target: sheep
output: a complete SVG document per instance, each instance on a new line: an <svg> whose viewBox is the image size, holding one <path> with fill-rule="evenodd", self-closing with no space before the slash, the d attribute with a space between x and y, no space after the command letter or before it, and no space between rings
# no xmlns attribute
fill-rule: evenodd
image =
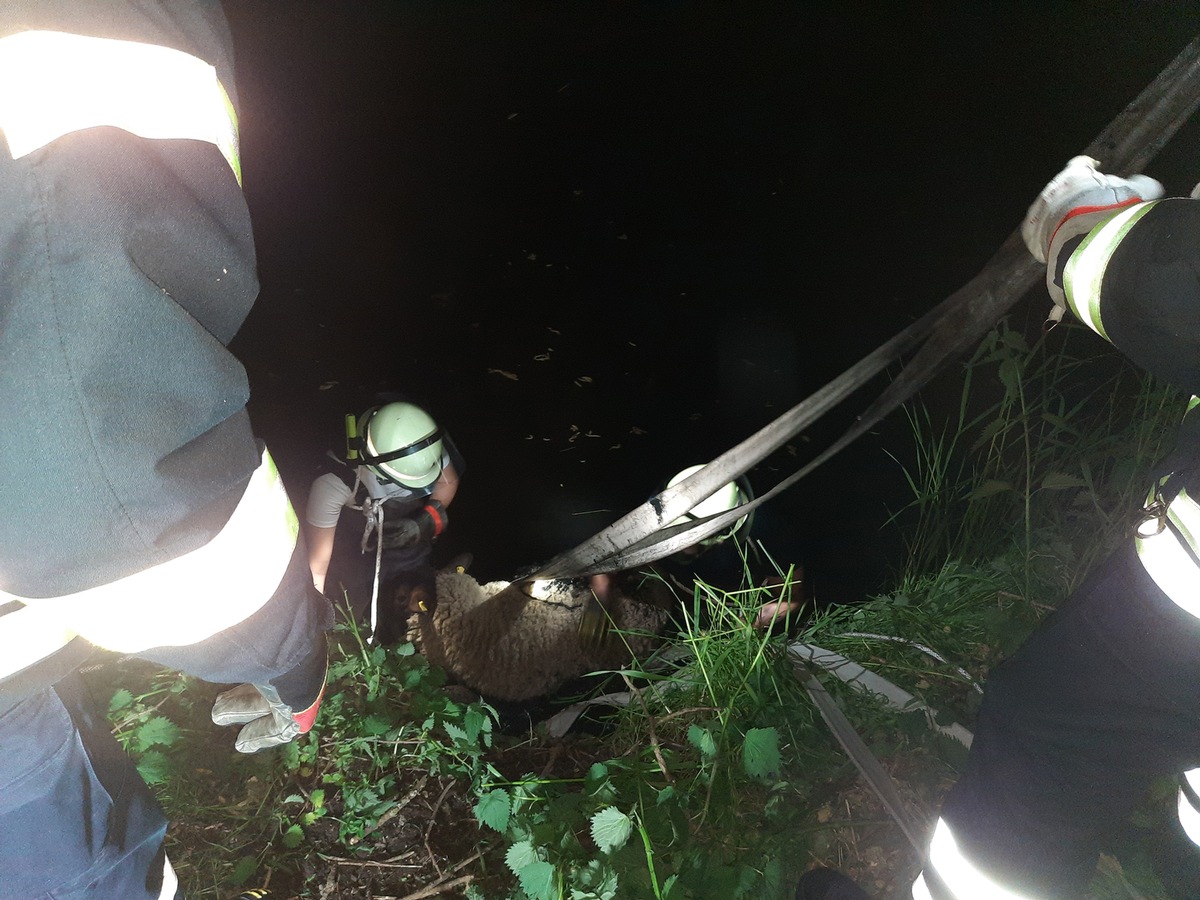
<svg viewBox="0 0 1200 900"><path fill-rule="evenodd" d="M522 701L549 694L569 680L592 671L626 666L632 658L646 656L658 643L656 635L666 624L670 615L664 607L637 600L605 578L592 582L563 580L550 583L550 589L538 598L531 597L519 584L502 581L481 584L463 571L443 571L436 575L436 604L431 613L421 612L411 617L409 636L430 663L445 669L480 694L507 701ZM613 624L610 640L585 644L579 635L585 607L596 602L591 596L594 588Z"/></svg>

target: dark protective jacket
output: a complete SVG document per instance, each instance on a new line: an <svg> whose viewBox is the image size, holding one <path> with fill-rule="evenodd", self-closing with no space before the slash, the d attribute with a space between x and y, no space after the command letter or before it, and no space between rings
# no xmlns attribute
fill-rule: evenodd
<svg viewBox="0 0 1200 900"><path fill-rule="evenodd" d="M240 186L240 162L212 142L189 139L150 139L108 125L69 132L18 158L0 151L0 420L7 424L0 432L0 590L24 598L56 598L111 583L205 547L229 522L263 457L245 410L249 389L244 369L226 348L251 308L258 290L251 226ZM0 39L30 31L60 32L174 48L211 65L236 111L230 35L218 3L151 2L144 0L26 0L0 5ZM311 585L300 544L270 600L238 625L198 643L150 648L137 654L218 682L263 681L278 677L315 654L330 611ZM21 691L43 684L77 663L87 645L78 639L51 658L0 682L0 690ZM169 595L160 597L163 617L180 614ZM9 80L0 93L20 91L20 78ZM15 612L21 605L9 602L0 613ZM222 573L231 584L240 573ZM37 70L23 74L37 84Z"/></svg>
<svg viewBox="0 0 1200 900"><path fill-rule="evenodd" d="M1107 217L1071 247L1062 275L1067 301L1076 316L1146 371L1193 395L1173 451L1159 467L1156 483L1147 485L1147 513L1135 536L1096 569L1015 654L991 674L966 772L948 796L930 844L929 866L912 891L917 900L990 896L1084 897L1098 854L1157 778L1184 775L1191 786L1180 791L1180 821L1194 841L1200 838L1200 809L1192 802L1200 776L1200 558L1200 415L1194 408L1200 389L1200 200L1169 199L1131 205Z"/></svg>

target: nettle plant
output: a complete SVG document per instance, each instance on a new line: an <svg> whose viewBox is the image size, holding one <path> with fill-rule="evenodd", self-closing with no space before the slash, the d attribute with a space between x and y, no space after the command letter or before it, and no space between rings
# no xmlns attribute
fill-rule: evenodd
<svg viewBox="0 0 1200 900"><path fill-rule="evenodd" d="M611 758L593 764L582 778L481 782L475 813L481 824L507 839L506 863L519 880L521 897L537 899L604 900L617 897L785 897L792 861L799 858L791 822L799 808L789 776L798 775L808 752L795 737L811 707L802 700L782 639L760 634L750 625L761 597L754 591L726 594L698 585L693 610L666 669L647 666L619 673L627 684L629 704L618 716L605 745Z"/></svg>
<svg viewBox="0 0 1200 900"><path fill-rule="evenodd" d="M327 691L322 704L321 728L280 749L283 766L302 785L320 785L290 795L284 803L303 805L303 811L285 821L284 844L293 848L303 840L305 829L337 808L338 839L348 847L360 843L401 800L404 792L398 785L402 772L476 780L490 770L483 756L491 745L495 714L486 704L459 704L443 693L444 675L415 653L412 643L386 648L368 646L352 624L336 628Z"/></svg>

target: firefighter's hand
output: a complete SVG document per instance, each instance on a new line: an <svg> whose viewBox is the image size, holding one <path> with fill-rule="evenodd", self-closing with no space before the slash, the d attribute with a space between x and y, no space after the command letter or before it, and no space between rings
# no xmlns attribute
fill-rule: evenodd
<svg viewBox="0 0 1200 900"><path fill-rule="evenodd" d="M421 511L412 517L420 529L420 536L422 540L429 540L441 534L448 525L448 515L444 507L439 501L429 500Z"/></svg>
<svg viewBox="0 0 1200 900"><path fill-rule="evenodd" d="M243 725L235 741L235 748L241 753L253 753L266 748L287 743L311 729L321 700L321 696L307 709L298 713L282 702L275 688L269 685L243 684L217 696L212 712L212 721L218 725Z"/></svg>
<svg viewBox="0 0 1200 900"><path fill-rule="evenodd" d="M1034 257L1045 264L1050 257L1050 244L1061 224L1073 213L1105 210L1141 200L1152 200L1163 196L1163 186L1155 179L1139 174L1124 178L1099 172L1099 161L1086 156L1079 156L1070 160L1061 172L1050 181L1029 208L1021 228L1023 240Z"/></svg>

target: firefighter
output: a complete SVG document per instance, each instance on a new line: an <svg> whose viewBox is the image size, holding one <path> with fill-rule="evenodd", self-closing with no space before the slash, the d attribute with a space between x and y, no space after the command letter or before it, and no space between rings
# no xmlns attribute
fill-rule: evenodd
<svg viewBox="0 0 1200 900"><path fill-rule="evenodd" d="M1200 420L1194 396L1183 411L1176 451L1160 465L1136 530L990 678L965 775L950 793L932 835L927 870L913 887L914 897L1070 898L1084 896L1108 834L1126 820L1157 779L1178 777L1180 828L1200 840L1195 787L1200 786L1200 521L1193 493L1200 498ZM1078 156L1051 181L1031 207L1021 232L1032 254L1047 265L1047 288L1054 301L1051 322L1068 311L1146 371L1193 395L1200 390L1200 203L1190 198L1162 199L1162 185L1140 174L1127 179L1104 174L1093 159ZM1173 886L1185 896L1196 896L1198 884Z"/></svg>
<svg viewBox="0 0 1200 900"><path fill-rule="evenodd" d="M346 415L346 455L342 460L330 451L326 470L312 482L306 507L306 531L311 572L315 586L335 600L347 599L356 619L368 619L374 636L383 642L402 635L407 610L391 616L394 588L405 578L417 584L433 576L429 563L433 541L449 524L448 508L456 495L464 463L453 442L426 410L406 400L387 399L358 416ZM389 611L381 627L378 606L382 596ZM347 508L361 514L343 516Z"/></svg>
<svg viewBox="0 0 1200 900"><path fill-rule="evenodd" d="M1191 198L1163 198L1163 186L1147 176L1117 177L1101 172L1097 160L1078 156L1049 183L1030 208L1021 232L1031 253L1047 266L1046 283L1054 304L1048 321L1057 322L1068 311L1148 372L1193 395L1183 410L1176 450L1159 466L1135 530L989 680L965 774L947 796L931 838L927 866L912 888L914 900L1056 900L1086 896L1099 854L1155 783L1165 778L1178 778L1177 822L1156 852L1174 868L1159 873L1172 896L1196 897L1200 892L1194 846L1189 861L1170 845L1200 844L1200 516L1200 426L1196 394L1200 394L1200 202ZM816 869L802 878L796 897L825 900L867 896L839 873Z"/></svg>
<svg viewBox="0 0 1200 900"><path fill-rule="evenodd" d="M0 748L0 898L173 898L179 887L163 848L166 819L111 732L78 673L81 662L108 650L143 658L218 683L241 685L218 697L213 721L241 726L235 746L246 753L287 741L312 727L325 679L329 603L313 589L297 521L270 456L250 431L245 370L226 349L257 296L258 283L248 210L242 195L230 34L217 0L142 3L131 0L32 0L0 4L0 416Z"/></svg>

